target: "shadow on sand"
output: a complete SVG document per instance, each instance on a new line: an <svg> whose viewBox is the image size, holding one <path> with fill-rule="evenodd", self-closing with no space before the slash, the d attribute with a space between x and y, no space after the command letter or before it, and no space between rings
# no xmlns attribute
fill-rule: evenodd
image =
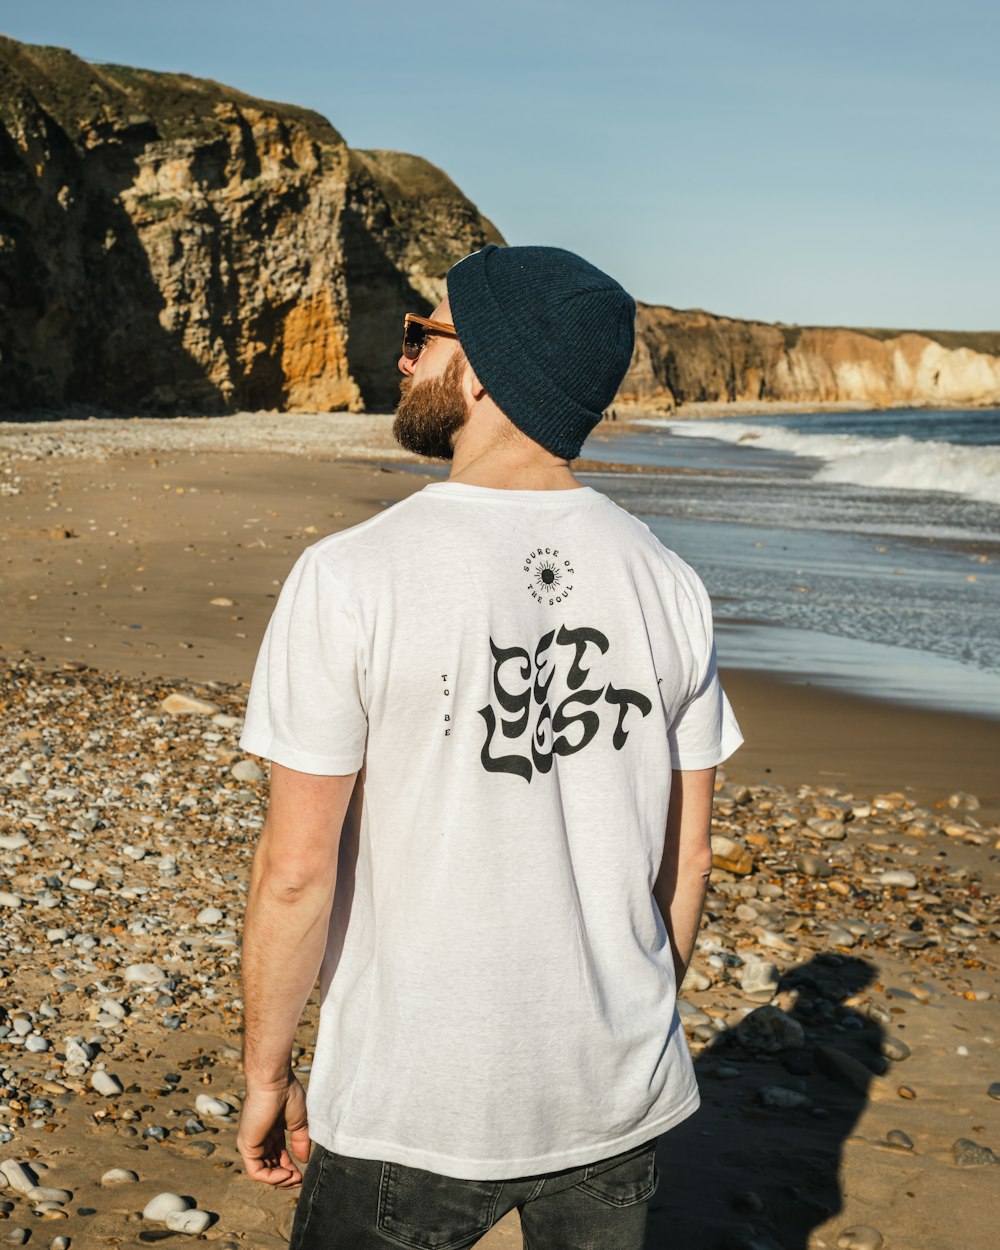
<svg viewBox="0 0 1000 1250"><path fill-rule="evenodd" d="M876 980L876 968L859 958L819 953L809 962L787 970L779 988L798 993L784 1037L749 1036L745 1025L719 1033L695 1060L703 1104L695 1114L660 1139L656 1158L661 1179L650 1209L646 1247L653 1250L807 1250L811 1231L843 1209L839 1172L842 1143L851 1133L868 1099L870 1081L889 1067L881 1052L885 1035L881 1026L843 1003ZM763 1018L776 1014L768 1007Z"/></svg>

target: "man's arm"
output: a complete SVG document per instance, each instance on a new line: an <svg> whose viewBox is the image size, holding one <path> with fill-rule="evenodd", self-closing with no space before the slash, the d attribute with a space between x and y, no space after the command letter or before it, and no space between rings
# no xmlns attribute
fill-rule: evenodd
<svg viewBox="0 0 1000 1250"><path fill-rule="evenodd" d="M272 762L268 813L253 861L243 933L241 966L244 1023L243 1062L248 1090L238 1142L251 1178L282 1186L300 1183L301 1178L284 1149L284 1129L290 1130L295 1157L307 1160L309 1143L301 1088L292 1076L291 1053L298 1021L319 973L326 946L328 925L335 891L340 835L357 776L312 776Z"/></svg>
<svg viewBox="0 0 1000 1250"><path fill-rule="evenodd" d="M677 986L680 986L693 953L712 866L710 830L716 768L673 771L663 856L653 890L653 894L665 923L671 943Z"/></svg>

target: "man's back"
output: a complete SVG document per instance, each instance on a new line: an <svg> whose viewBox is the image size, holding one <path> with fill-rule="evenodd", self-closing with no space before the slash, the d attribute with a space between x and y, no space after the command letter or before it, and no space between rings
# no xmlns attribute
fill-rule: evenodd
<svg viewBox="0 0 1000 1250"><path fill-rule="evenodd" d="M348 774L362 768L363 800L352 807L321 978L322 1018L309 1091L310 1135L329 1149L364 1158L388 1159L455 1177L512 1177L576 1165L647 1140L691 1113L699 1103L691 1061L675 1010L675 979L669 939L651 894L663 848L672 769L710 768L738 746L739 732L716 679L709 600L698 577L638 521L594 489L508 490L452 481L433 484L361 525L321 540L303 554L283 588L258 658L242 747L304 772Z"/></svg>

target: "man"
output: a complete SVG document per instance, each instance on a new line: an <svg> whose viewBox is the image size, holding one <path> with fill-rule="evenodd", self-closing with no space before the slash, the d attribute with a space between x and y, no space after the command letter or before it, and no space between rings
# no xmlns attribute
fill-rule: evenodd
<svg viewBox="0 0 1000 1250"><path fill-rule="evenodd" d="M695 943L711 862L709 829L715 767L743 741L716 674L710 603L700 579L638 520L574 476L569 464L615 394L632 357L635 303L614 279L562 248L486 246L448 271L447 296L428 319L407 316L395 436L406 449L451 461L451 473L361 524L316 542L301 555L284 584L257 658L241 747L273 761L269 810L253 867L243 943L246 1095L238 1142L250 1177L283 1189L301 1184L291 1250L468 1247L515 1207L531 1250L638 1250L656 1177L655 1139L698 1108L698 1087L674 1000ZM318 973L322 1008L307 1100L290 1066L295 1027Z"/></svg>

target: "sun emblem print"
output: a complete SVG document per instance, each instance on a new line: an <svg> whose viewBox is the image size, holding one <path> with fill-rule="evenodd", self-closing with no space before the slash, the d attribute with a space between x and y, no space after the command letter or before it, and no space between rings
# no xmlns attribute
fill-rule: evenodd
<svg viewBox="0 0 1000 1250"><path fill-rule="evenodd" d="M528 552L523 562L522 571L526 578L526 588L533 599L548 606L553 606L563 603L572 590L575 572L571 561L559 547L539 547Z"/></svg>

